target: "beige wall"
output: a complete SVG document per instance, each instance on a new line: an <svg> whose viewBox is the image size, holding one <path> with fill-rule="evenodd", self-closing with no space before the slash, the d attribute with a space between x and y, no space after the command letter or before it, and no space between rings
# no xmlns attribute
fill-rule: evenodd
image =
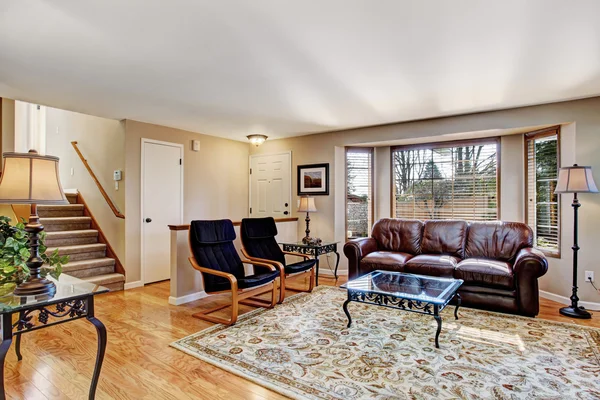
<svg viewBox="0 0 600 400"><path fill-rule="evenodd" d="M120 182L118 191L115 187L113 179L113 171L118 169L123 170L125 166L125 131L123 122L47 107L46 112L46 154L58 156L61 182L64 189L77 189L82 195L91 211L122 263L125 258L125 221L116 217L101 194L98 188L72 146L70 141L77 141L79 148L109 196L121 212L125 209L125 180Z"/></svg>
<svg viewBox="0 0 600 400"><path fill-rule="evenodd" d="M125 213L126 254L127 283L137 282L141 279L140 254L140 185L141 139L145 138L183 144L184 148L184 221L188 222L194 219L207 219L228 218L234 220L240 220L248 215L248 176L249 144L156 125L127 120L125 124L125 148L127 156L125 169L127 176ZM200 140L200 151L194 153L191 149L191 140Z"/></svg>
<svg viewBox="0 0 600 400"><path fill-rule="evenodd" d="M596 156L600 151L600 97L589 99L514 109L367 128L357 129L270 141L257 148L252 147L250 152L266 154L292 150L293 172L292 188L296 187L296 165L323 162L330 162L331 188L335 187L335 178L341 176L334 171L343 164L336 160L337 148L349 145L401 139L436 136L453 133L516 128L552 124L565 124L570 138L562 143L562 162L564 166L575 161L582 165L591 165L595 170L596 180L600 182L600 158ZM599 302L600 297L589 284L584 282L583 270L592 270L600 277L600 264L596 263L595 247L600 235L596 228L600 220L600 195L582 194L580 198L582 203L580 227L580 296L584 301ZM571 225L572 212L569 206L571 199L565 195L563 202L562 259L550 259L550 270L540 281L541 289L566 297L570 296L571 256ZM335 211L343 202L343 192L333 191L330 196L318 196L315 201L320 212L311 218L311 233L322 238L343 239L343 232L336 232L335 226L341 225ZM510 219L522 215L524 195L502 193L503 213L510 209ZM522 177L511 177L508 173L512 170L505 171L507 157L512 153L506 151L501 155L505 163L502 167L503 186L513 179L522 179ZM518 143L505 144L516 150ZM518 189L522 193L522 183L517 183ZM295 192L292 204L296 204L297 196Z"/></svg>

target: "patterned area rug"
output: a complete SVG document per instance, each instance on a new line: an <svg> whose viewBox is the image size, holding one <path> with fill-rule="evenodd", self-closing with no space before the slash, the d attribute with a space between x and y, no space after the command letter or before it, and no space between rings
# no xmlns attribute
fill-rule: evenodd
<svg viewBox="0 0 600 400"><path fill-rule="evenodd" d="M293 296L271 310L259 309L242 316L234 327L217 325L173 343L173 347L287 396L300 399L600 399L600 330L572 325L461 308L458 322L453 317L454 306L443 311L444 324L440 339L440 349L436 349L434 343L436 324L433 317L350 302L349 308L353 318L352 328L346 329L347 320L341 308L347 294L342 289L320 286L312 293Z"/></svg>

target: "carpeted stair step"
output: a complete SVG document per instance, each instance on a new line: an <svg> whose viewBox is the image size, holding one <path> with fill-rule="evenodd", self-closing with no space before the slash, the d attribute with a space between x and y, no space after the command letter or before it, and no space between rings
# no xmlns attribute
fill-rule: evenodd
<svg viewBox="0 0 600 400"><path fill-rule="evenodd" d="M70 193L69 192L65 193L65 194L70 204L77 204L77 200L78 194L76 193Z"/></svg>
<svg viewBox="0 0 600 400"><path fill-rule="evenodd" d="M84 278L82 279L94 284L106 287L112 291L116 291L124 289L125 278L123 274L115 273L109 274Z"/></svg>
<svg viewBox="0 0 600 400"><path fill-rule="evenodd" d="M98 230L88 229L86 230L63 231L47 232L46 235L45 243L47 247L54 247L75 245L97 243L98 241Z"/></svg>
<svg viewBox="0 0 600 400"><path fill-rule="evenodd" d="M38 214L41 218L64 217L75 217L84 215L84 208L83 204L70 204L68 205L39 205L37 211L38 209Z"/></svg>
<svg viewBox="0 0 600 400"><path fill-rule="evenodd" d="M57 249L59 255L69 255L69 261L76 261L93 259L102 258L106 256L106 244L100 243L96 243L94 244L88 244L67 246L55 247L48 247L46 253L48 255L52 253Z"/></svg>
<svg viewBox="0 0 600 400"><path fill-rule="evenodd" d="M89 217L79 216L81 217L62 217L44 218L40 218L40 223L45 226L45 231L50 232L70 230L77 230L90 229L91 223L91 218Z"/></svg>
<svg viewBox="0 0 600 400"><path fill-rule="evenodd" d="M100 276L114 273L115 259L105 257L90 260L72 261L64 265L63 266L63 272L71 276L79 278L87 278L95 276Z"/></svg>

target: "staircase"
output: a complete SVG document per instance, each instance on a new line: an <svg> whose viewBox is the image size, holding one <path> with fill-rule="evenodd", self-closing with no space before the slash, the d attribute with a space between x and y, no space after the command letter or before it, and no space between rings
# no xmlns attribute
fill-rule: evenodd
<svg viewBox="0 0 600 400"><path fill-rule="evenodd" d="M125 276L117 271L117 260L110 256L111 251L107 251L107 245L102 235L97 229L93 229L95 222L84 204L78 204L78 193L66 193L70 205L38 205L38 212L41 224L45 227L46 236L45 243L47 247L47 253L52 253L58 248L60 255L69 255L69 263L63 266L63 273L106 287L113 291L123 290L125 280Z"/></svg>

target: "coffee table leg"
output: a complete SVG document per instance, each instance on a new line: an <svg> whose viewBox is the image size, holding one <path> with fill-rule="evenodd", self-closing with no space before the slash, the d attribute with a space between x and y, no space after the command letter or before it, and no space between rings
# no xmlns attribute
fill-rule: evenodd
<svg viewBox="0 0 600 400"><path fill-rule="evenodd" d="M343 303L343 309L348 319L347 329L348 328L350 328L352 321L350 314L347 307L351 300L349 299Z"/></svg>
<svg viewBox="0 0 600 400"><path fill-rule="evenodd" d="M456 321L458 318L458 310L461 305L461 298L460 294L456 293L457 303L456 307L455 308L454 314Z"/></svg>
<svg viewBox="0 0 600 400"><path fill-rule="evenodd" d="M438 306L434 306L434 317L438 325L435 338L435 342L436 348L439 348L439 336L441 332L442 326L442 319L439 315L439 310Z"/></svg>

